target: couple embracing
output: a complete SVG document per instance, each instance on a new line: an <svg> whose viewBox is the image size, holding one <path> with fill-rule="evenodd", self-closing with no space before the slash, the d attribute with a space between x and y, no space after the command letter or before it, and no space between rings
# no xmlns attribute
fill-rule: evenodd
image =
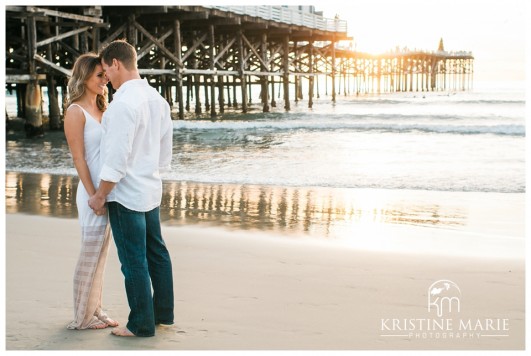
<svg viewBox="0 0 531 356"><path fill-rule="evenodd" d="M154 336L156 325L172 325L174 321L174 303L171 259L161 234L159 211L162 193L162 183L159 172L169 167L171 161L173 132L169 104L139 75L135 48L123 40L117 40L106 46L99 55L92 53L81 55L76 61L68 84L69 94L64 124L67 140L80 181L76 197L82 236L82 246L74 276L74 319L67 327L71 329L98 329L113 327L112 334L119 336ZM103 277L111 230L120 260L130 312L126 326L121 327L101 309ZM109 80L115 91L111 104L107 104L107 84Z"/></svg>

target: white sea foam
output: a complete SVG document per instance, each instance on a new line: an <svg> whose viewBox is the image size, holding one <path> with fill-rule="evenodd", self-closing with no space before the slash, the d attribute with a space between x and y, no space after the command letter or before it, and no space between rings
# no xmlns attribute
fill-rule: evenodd
<svg viewBox="0 0 531 356"><path fill-rule="evenodd" d="M302 129L309 130L330 131L344 129L359 131L385 131L401 133L402 132L421 131L425 132L463 134L461 135L474 134L487 134L521 136L525 136L525 126L516 124L496 124L492 123L484 125L470 124L458 124L464 120L459 120L455 119L454 125L443 121L450 119L446 117L442 118L431 118L432 123L408 123L396 122L400 120L394 120L394 122L383 122L380 120L392 120L387 117L379 117L380 122L374 122L370 118L365 122L354 117L350 121L347 119L332 121L331 120L324 122L316 120L307 121L301 120L296 120L284 121L280 120L274 121L220 121L216 122L206 121L174 121L174 129L177 131L184 130L195 131L199 130L224 132L231 131L273 130L280 131L285 131Z"/></svg>

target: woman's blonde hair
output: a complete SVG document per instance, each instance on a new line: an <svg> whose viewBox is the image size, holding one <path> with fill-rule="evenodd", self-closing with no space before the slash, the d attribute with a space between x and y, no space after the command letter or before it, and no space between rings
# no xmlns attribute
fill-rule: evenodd
<svg viewBox="0 0 531 356"><path fill-rule="evenodd" d="M94 53L87 53L79 56L75 62L72 71L72 75L68 82L68 95L66 101L66 106L67 108L74 102L84 95L85 91L85 82L93 73L97 65L101 64L100 57ZM106 110L108 104L107 97L108 90L106 87L103 95L99 94L98 93L96 101L98 107L102 112Z"/></svg>

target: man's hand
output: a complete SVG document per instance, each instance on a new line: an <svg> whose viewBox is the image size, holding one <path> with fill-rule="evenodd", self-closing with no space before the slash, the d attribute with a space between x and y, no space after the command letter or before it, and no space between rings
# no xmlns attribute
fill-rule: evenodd
<svg viewBox="0 0 531 356"><path fill-rule="evenodd" d="M90 198L88 202L89 207L93 209L94 213L97 215L103 215L106 213L106 209L105 204L106 200L104 196L101 195L97 193Z"/></svg>
<svg viewBox="0 0 531 356"><path fill-rule="evenodd" d="M116 184L116 183L101 180L98 188L95 194L91 196L88 202L89 207L93 210L96 215L103 215L106 213L106 209L105 205L107 196L112 190Z"/></svg>
<svg viewBox="0 0 531 356"><path fill-rule="evenodd" d="M102 216L106 214L107 213L107 209L105 204L104 207L101 209L96 211L95 209L94 211L95 215L100 216Z"/></svg>

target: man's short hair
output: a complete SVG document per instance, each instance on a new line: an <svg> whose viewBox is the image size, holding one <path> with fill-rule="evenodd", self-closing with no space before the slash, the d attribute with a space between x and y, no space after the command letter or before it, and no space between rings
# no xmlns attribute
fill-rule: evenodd
<svg viewBox="0 0 531 356"><path fill-rule="evenodd" d="M111 65L114 58L121 61L128 70L133 70L137 68L137 54L135 48L131 45L124 39L120 39L114 41L110 43L106 46L100 51L100 57L107 65Z"/></svg>

